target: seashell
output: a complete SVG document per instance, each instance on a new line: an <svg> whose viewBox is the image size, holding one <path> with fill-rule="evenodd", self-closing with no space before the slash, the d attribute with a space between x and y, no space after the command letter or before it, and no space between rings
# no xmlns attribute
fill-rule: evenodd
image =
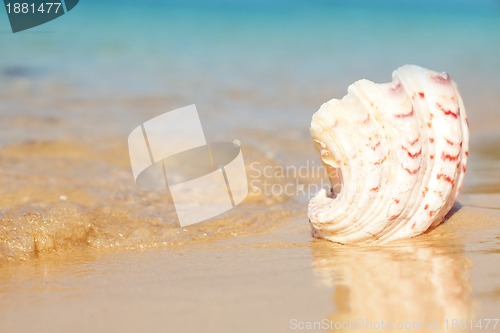
<svg viewBox="0 0 500 333"><path fill-rule="evenodd" d="M393 83L377 84L367 80L360 80L349 86L347 95L340 100L333 99L323 105L313 116L311 126L311 136L325 166L329 172L333 190L328 193L323 189L309 202L308 213L314 236L340 243L378 244L416 236L440 224L453 205L460 190L466 170L469 135L466 113L457 85L448 74L435 72L415 65L406 65L393 72Z"/></svg>

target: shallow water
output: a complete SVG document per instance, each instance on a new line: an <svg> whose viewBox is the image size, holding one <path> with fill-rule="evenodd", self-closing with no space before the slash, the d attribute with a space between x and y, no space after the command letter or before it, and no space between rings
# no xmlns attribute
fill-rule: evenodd
<svg viewBox="0 0 500 333"><path fill-rule="evenodd" d="M0 34L3 51L0 68L0 331L171 331L287 331L300 322L362 320L422 323L437 322L442 332L446 321L500 317L500 239L500 145L498 109L500 102L500 50L497 38L500 31L500 12L494 2L469 3L451 9L446 1L430 7L431 11L421 6L360 7L356 5L294 2L285 8L279 1L244 5L164 5L147 1L140 9L125 1L114 14L108 1L96 13L88 0L63 18L24 34ZM467 176L460 199L448 221L427 235L385 247L344 247L311 238L306 214L306 200L327 182L307 132L311 116L324 101L343 96L349 83L364 77L381 82L390 81L390 72L406 62L449 72L461 88L471 125L471 153ZM208 141L240 139L252 191L244 203L214 220L184 228L178 227L173 207L163 191L144 191L135 186L129 164L127 137L132 129L158 114L196 102ZM436 331L432 327L413 327L414 331ZM367 326L348 329L371 332Z"/></svg>

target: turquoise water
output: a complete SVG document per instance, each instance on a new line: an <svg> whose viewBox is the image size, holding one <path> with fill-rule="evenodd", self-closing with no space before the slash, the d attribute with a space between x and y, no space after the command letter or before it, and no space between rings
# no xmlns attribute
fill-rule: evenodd
<svg viewBox="0 0 500 333"><path fill-rule="evenodd" d="M365 78L381 82L390 81L390 73L402 64L411 63L450 73L460 85L467 105L478 110L471 114L471 119L484 122L496 116L500 87L500 6L498 1L190 1L83 1L70 13L54 21L31 30L15 34L10 33L5 11L0 11L0 46L0 87L7 95L18 80L22 80L32 88L32 93L42 94L49 99L63 87L66 95L87 100L121 98L135 96L160 96L171 101L165 108L195 103L204 111L208 128L258 128L270 131L277 127L297 128L306 137L311 114L325 101L343 96L348 85L358 79ZM124 106L107 105L106 114L113 114L113 124L124 124L124 134L138 119L116 111ZM21 105L17 109L29 115L33 112ZM15 112L2 107L1 113ZM213 115L221 115L215 122Z"/></svg>

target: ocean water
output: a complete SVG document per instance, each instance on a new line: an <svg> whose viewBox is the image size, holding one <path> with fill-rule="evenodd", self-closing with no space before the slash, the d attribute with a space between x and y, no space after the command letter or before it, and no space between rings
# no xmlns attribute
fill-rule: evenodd
<svg viewBox="0 0 500 333"><path fill-rule="evenodd" d="M335 317L369 312L375 315L397 315L398 302L406 295L393 293L389 299L374 293L373 297L388 306L379 308L373 303L364 303L364 296L372 289L355 279L370 272L374 287L389 292L393 286L406 287L423 314L435 302L437 310L468 314L478 302L489 315L499 308L499 270L490 263L498 261L500 192L500 94L500 2L491 0L433 1L208 1L82 1L73 11L54 21L28 31L11 34L4 9L0 9L0 266L1 299L17 298L21 304L29 299L11 292L16 288L24 290L17 274L25 272L40 284L37 263L58 262L57 271L64 271L61 260L78 266L82 255L86 266L107 250L174 249L243 242L287 228L305 234L299 241L287 234L271 241L289 246L300 243L311 251L296 270L312 269L324 284L337 287ZM392 71L408 62L448 73L459 84L469 116L471 132L471 155L458 216L469 223L452 224L424 239L404 247L368 253L364 250L333 248L310 240L306 212L307 199L316 193L326 180L308 134L312 114L327 100L345 95L348 85L363 77L378 82L390 82ZM196 104L208 141L241 141L247 169L253 171L250 181L256 184L245 203L211 221L185 228L178 228L173 206L162 192L146 191L136 188L129 163L127 136L136 126L155 116L189 104ZM426 290L422 283L405 275L398 285L398 273L406 269L420 279L432 281ZM305 175L279 173L285 167L305 168ZM274 192L265 185L282 187L290 183L291 193ZM350 290L351 312L344 305L342 290ZM393 280L386 280L378 267L390 270ZM363 263L369 270L349 266L352 261ZM34 263L35 273L19 263ZM128 268L126 256L116 261ZM94 281L87 293L101 287ZM410 317L412 308L400 311ZM481 222L487 226L481 234Z"/></svg>
<svg viewBox="0 0 500 333"><path fill-rule="evenodd" d="M283 130L294 129L304 133L311 114L321 103L344 94L348 85L362 77L381 82L390 81L390 72L407 62L450 73L462 88L473 121L477 118L493 127L497 125L494 103L489 102L499 90L498 74L500 69L498 34L500 30L498 1L477 1L256 1L192 1L144 1L139 5L132 1L85 1L79 4L77 10L43 26L18 34L9 34L5 13L0 13L2 25L2 91L13 89L31 89L49 102L58 99L104 100L147 97L169 100L163 110L197 102L207 130L218 134L220 129L237 131L242 127L270 130L278 126ZM101 117L111 117L113 123L103 121L94 126L96 130L128 129L137 123L138 108L125 108L117 103L110 103ZM44 109L40 106L21 113L68 118L67 112ZM2 114L18 113L15 107L2 109ZM141 110L156 115L159 110Z"/></svg>

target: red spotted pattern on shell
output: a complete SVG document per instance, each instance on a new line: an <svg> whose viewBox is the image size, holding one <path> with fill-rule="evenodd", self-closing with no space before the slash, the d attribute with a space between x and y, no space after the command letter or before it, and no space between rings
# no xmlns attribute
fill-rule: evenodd
<svg viewBox="0 0 500 333"><path fill-rule="evenodd" d="M377 84L367 80L359 80L348 88L348 94L340 100L334 99L326 103L314 114L311 126L311 135L325 165L339 173L334 179L339 179L339 183L332 184L335 194L322 190L310 201L308 209L310 222L315 236L340 243L358 243L373 244L414 237L440 224L453 205L461 187L466 170L469 136L467 116L458 87L448 74L435 72L415 65L406 65L393 72L393 83Z"/></svg>

